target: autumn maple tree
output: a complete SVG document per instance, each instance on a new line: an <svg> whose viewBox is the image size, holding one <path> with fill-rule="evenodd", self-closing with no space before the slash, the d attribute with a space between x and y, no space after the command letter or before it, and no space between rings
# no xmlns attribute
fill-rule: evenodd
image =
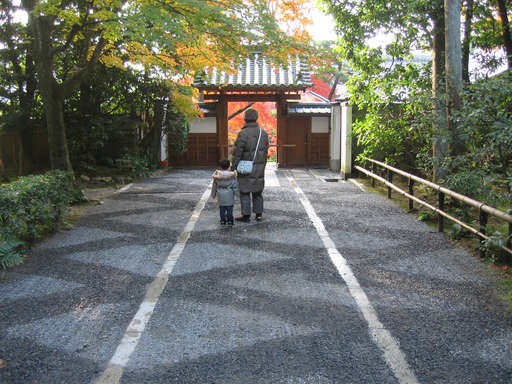
<svg viewBox="0 0 512 384"><path fill-rule="evenodd" d="M97 0L85 1L77 0L59 1L22 0L20 6L7 2L10 7L26 11L29 16L25 31L31 44L26 53L34 65L37 78L37 90L41 97L49 136L50 159L52 168L72 170L66 136L66 123L64 117L64 101L79 92L81 85L87 82L97 65L115 66L121 68L129 66L142 68L151 77L167 78L170 83L180 84L172 93L176 106L187 113L191 112L191 91L180 92L196 71L208 66L229 70L253 48L284 62L287 55L303 51L308 37L304 32L304 5L308 1L220 0ZM283 27L292 20L295 24L287 31Z"/></svg>
<svg viewBox="0 0 512 384"><path fill-rule="evenodd" d="M277 151L277 117L276 106L274 102L259 102L252 104L250 106L258 111L258 125L267 132L270 145L268 153L268 159L271 161L276 161ZM231 151L233 148L234 143L239 132L245 124L243 113L239 113L228 121L228 141ZM228 116L230 116L238 111L242 110L250 104L246 102L230 102L228 105Z"/></svg>

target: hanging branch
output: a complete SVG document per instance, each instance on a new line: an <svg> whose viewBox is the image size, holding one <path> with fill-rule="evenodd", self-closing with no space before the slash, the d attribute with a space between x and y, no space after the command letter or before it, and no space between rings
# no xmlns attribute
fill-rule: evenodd
<svg viewBox="0 0 512 384"><path fill-rule="evenodd" d="M239 114L244 112L245 111L253 105L256 103L254 102L250 102L246 107L242 108L228 116L228 120L230 120Z"/></svg>

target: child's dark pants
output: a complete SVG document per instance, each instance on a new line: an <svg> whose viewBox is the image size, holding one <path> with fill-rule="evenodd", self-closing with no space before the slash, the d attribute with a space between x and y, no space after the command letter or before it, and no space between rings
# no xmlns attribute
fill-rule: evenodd
<svg viewBox="0 0 512 384"><path fill-rule="evenodd" d="M229 206L221 206L219 207L220 213L220 220L223 222L233 222L233 205Z"/></svg>

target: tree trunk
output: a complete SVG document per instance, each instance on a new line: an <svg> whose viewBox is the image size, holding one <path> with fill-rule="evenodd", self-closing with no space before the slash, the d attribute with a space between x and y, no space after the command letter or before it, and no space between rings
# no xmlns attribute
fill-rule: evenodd
<svg viewBox="0 0 512 384"><path fill-rule="evenodd" d="M442 167L443 160L448 156L448 137L446 117L445 94L444 75L445 77L445 61L444 14L442 1L438 0L433 13L433 20L434 24L433 33L433 50L432 73L432 88L434 101L433 132L433 180L436 181L445 177L447 173L445 168Z"/></svg>
<svg viewBox="0 0 512 384"><path fill-rule="evenodd" d="M497 0L499 13L501 21L503 38L505 51L507 58L508 68L511 69L512 67L512 37L510 28L510 24L508 18L508 12L506 4L506 0Z"/></svg>
<svg viewBox="0 0 512 384"><path fill-rule="evenodd" d="M49 144L50 162L52 169L58 169L70 171L73 171L70 159L63 116L64 102L62 98L56 97L51 98L47 98L44 103L45 105L45 112L47 123Z"/></svg>
<svg viewBox="0 0 512 384"><path fill-rule="evenodd" d="M22 0L22 4L29 14L29 22L33 35L33 46L34 60L39 82L39 88L44 106L48 131L50 155L50 161L52 168L72 171L68 147L66 139L66 133L64 121L64 98L71 96L79 87L81 82L90 72L99 59L107 43L102 35L103 31L98 31L92 36L85 36L90 39L82 45L89 48L90 40L98 40L91 55L88 49L82 49L83 56L79 61L82 66L71 72L70 77L63 79L60 85L56 79L54 71L54 56L60 51L64 52L67 47L60 42L54 46L54 39L52 35L55 27L56 16L38 16L33 12L35 5L34 0ZM80 26L76 25L69 33L68 38L69 42L73 41Z"/></svg>
<svg viewBox="0 0 512 384"><path fill-rule="evenodd" d="M43 17L39 16L34 19L34 53L36 60L36 67L39 79L39 88L44 106L46 120L48 132L48 138L51 168L72 171L66 136L64 121L64 97L58 85L53 76L53 61L51 40L50 36L53 24L53 19L47 16Z"/></svg>
<svg viewBox="0 0 512 384"><path fill-rule="evenodd" d="M444 0L445 8L445 48L446 54L445 58L446 66L446 89L447 101L446 105L447 115L448 129L450 136L450 156L456 156L461 155L466 151L460 130L454 119L454 113L461 109L462 75L462 57L460 33L460 17L461 7L460 0Z"/></svg>
<svg viewBox="0 0 512 384"><path fill-rule="evenodd" d="M21 150L23 154L23 165L20 175L26 174L33 170L34 161L33 156L32 139L33 123L31 119L33 116L35 101L36 75L31 53L27 51L26 55L25 66L25 70L19 82L19 89L20 107L21 119L19 125L21 127L20 131L21 143Z"/></svg>
<svg viewBox="0 0 512 384"><path fill-rule="evenodd" d="M464 35L462 49L462 73L463 79L466 83L470 83L469 65L469 61L471 42L472 23L473 13L473 8L474 0L467 0L466 5L466 11L464 27Z"/></svg>
<svg viewBox="0 0 512 384"><path fill-rule="evenodd" d="M331 88L330 92L328 96L328 100L331 101L335 94L337 86L339 82L339 76L337 73L334 77L334 82Z"/></svg>

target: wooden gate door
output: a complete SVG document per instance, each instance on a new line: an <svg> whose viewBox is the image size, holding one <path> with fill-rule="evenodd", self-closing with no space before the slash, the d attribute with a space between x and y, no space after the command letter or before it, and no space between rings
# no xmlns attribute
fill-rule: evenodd
<svg viewBox="0 0 512 384"><path fill-rule="evenodd" d="M308 140L310 127L308 123L308 119L301 117L289 117L287 123L287 129L286 142L284 146L286 153L286 162L287 166L308 165Z"/></svg>

